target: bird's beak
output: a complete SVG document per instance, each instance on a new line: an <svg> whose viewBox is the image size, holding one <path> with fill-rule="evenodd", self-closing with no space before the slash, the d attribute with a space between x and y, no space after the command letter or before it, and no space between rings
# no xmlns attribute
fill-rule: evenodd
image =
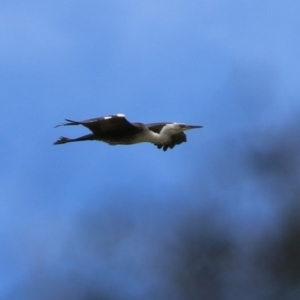
<svg viewBox="0 0 300 300"><path fill-rule="evenodd" d="M201 128L204 126L192 125L185 125L184 131L185 130L196 129L197 128Z"/></svg>

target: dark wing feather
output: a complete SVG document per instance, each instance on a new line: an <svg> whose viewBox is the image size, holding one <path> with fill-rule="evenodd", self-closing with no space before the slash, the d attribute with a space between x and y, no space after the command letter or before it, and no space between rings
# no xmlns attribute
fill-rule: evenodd
<svg viewBox="0 0 300 300"><path fill-rule="evenodd" d="M161 148L165 151L169 148L171 149L175 147L175 146L187 141L187 138L185 133L183 132L182 132L172 135L171 140L169 143L162 145L156 145L158 149L162 149ZM159 133L164 126L168 124L170 124L173 122L159 122L161 123L156 123L146 124L147 127L151 130L157 133Z"/></svg>
<svg viewBox="0 0 300 300"><path fill-rule="evenodd" d="M164 126L168 124L172 124L174 122L161 122L159 123L155 123L145 124L148 128L149 129L154 132L159 133Z"/></svg>
<svg viewBox="0 0 300 300"><path fill-rule="evenodd" d="M61 124L56 126L81 125L85 126L86 127L92 131L95 135L99 135L115 131L115 130L120 131L132 129L135 129L135 126L126 119L125 116L121 115L110 115L108 116L96 118L80 121L75 121L67 119L68 123Z"/></svg>

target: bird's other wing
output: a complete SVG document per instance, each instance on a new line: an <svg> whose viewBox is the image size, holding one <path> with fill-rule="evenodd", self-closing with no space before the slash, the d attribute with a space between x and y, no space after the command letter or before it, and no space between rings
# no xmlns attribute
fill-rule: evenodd
<svg viewBox="0 0 300 300"><path fill-rule="evenodd" d="M61 124L54 127L56 127L60 126L77 125L82 125L86 127L92 131L95 135L112 132L112 131L117 130L124 130L133 129L136 127L126 119L125 115L121 114L116 114L114 115L110 115L102 117L96 118L80 121L75 121L68 119L66 119L67 123Z"/></svg>
<svg viewBox="0 0 300 300"><path fill-rule="evenodd" d="M156 133L160 133L161 129L166 125L168 124L172 124L174 122L158 122L160 123L155 123L145 124L148 128L149 129L154 132Z"/></svg>
<svg viewBox="0 0 300 300"><path fill-rule="evenodd" d="M175 147L175 146L187 141L187 138L185 133L183 132L182 132L172 135L171 140L170 142L163 145L162 144L158 144L156 145L158 149L162 149L161 148L165 151L169 148L171 149ZM159 122L161 123L156 123L146 124L147 128L154 132L159 133L164 126L168 124L172 124L174 122Z"/></svg>

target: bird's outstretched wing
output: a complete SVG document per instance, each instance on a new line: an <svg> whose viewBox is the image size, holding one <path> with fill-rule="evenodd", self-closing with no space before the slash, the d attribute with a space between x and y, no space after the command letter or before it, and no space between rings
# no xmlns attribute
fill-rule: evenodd
<svg viewBox="0 0 300 300"><path fill-rule="evenodd" d="M133 129L136 127L126 119L125 115L121 114L116 114L114 115L110 115L102 117L96 118L80 121L75 121L68 119L66 119L67 123L60 124L54 127L64 126L75 125L82 125L86 127L94 133L95 135L99 135L111 132L117 129L121 131L124 130Z"/></svg>
<svg viewBox="0 0 300 300"><path fill-rule="evenodd" d="M160 149L162 148L165 152L169 147L171 149L175 147L175 146L187 141L187 138L185 133L183 132L182 132L172 135L171 140L169 143L163 145L159 144L156 144L157 148ZM161 123L157 123L145 124L148 128L149 129L154 132L159 133L164 126L168 124L172 124L172 122L159 122Z"/></svg>

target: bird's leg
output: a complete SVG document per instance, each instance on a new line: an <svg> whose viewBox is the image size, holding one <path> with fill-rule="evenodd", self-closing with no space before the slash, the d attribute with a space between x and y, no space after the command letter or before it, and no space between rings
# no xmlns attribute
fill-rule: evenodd
<svg viewBox="0 0 300 300"><path fill-rule="evenodd" d="M55 143L54 141L54 145L65 144L65 143L81 141L95 140L95 138L94 134L90 134L77 138L73 139L65 137L63 137L63 136L59 138Z"/></svg>
<svg viewBox="0 0 300 300"><path fill-rule="evenodd" d="M63 144L70 142L74 141L73 140L69 138L61 136L58 140L54 142L54 145Z"/></svg>

